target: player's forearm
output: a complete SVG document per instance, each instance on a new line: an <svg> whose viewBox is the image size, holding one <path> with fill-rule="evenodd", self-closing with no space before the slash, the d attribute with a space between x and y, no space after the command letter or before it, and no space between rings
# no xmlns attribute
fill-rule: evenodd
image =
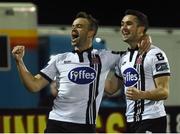
<svg viewBox="0 0 180 134"><path fill-rule="evenodd" d="M28 71L22 60L20 61L16 61L17 66L19 73L20 78L22 82L27 89L32 92L35 92L39 91L39 88L36 82L35 81L36 78Z"/></svg>
<svg viewBox="0 0 180 134"><path fill-rule="evenodd" d="M145 91L141 91L142 96L141 94L142 98L142 99L153 100L157 100L155 101L159 100L163 100L167 99L169 94L169 90L166 88L158 88L154 89Z"/></svg>

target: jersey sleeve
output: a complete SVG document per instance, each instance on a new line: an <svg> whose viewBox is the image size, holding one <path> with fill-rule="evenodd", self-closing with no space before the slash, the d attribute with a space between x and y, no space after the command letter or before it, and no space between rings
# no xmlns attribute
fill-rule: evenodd
<svg viewBox="0 0 180 134"><path fill-rule="evenodd" d="M121 79L123 79L121 72L120 65L121 63L122 53L125 53L122 51L111 51L111 55L112 55L110 60L109 58L109 61L113 61L114 59L115 63L114 61L114 65L112 69L113 71L114 69L114 72L115 76Z"/></svg>
<svg viewBox="0 0 180 134"><path fill-rule="evenodd" d="M115 76L121 79L123 79L123 77L121 73L120 64L120 58L117 64L116 63L114 70L115 68Z"/></svg>
<svg viewBox="0 0 180 134"><path fill-rule="evenodd" d="M51 58L46 67L41 70L40 69L40 74L46 79L50 82L53 80L54 80L55 77L57 73L57 69L56 65L57 59L56 61L57 57L56 56L52 58Z"/></svg>
<svg viewBox="0 0 180 134"><path fill-rule="evenodd" d="M152 67L153 73L153 77L155 78L161 76L166 76L170 75L170 67L167 56L166 55L162 50L158 50L160 51L155 51L157 52L153 53Z"/></svg>
<svg viewBox="0 0 180 134"><path fill-rule="evenodd" d="M121 57L120 52L116 52L109 50L103 50L99 52L102 52L102 56L107 57L103 59L105 59L105 63L107 63L105 65L106 67L111 69L112 70L113 70L115 66L118 62L118 61L120 58Z"/></svg>

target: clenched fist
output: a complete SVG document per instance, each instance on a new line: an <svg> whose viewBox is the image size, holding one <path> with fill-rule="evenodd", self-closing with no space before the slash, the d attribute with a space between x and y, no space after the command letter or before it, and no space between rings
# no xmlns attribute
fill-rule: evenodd
<svg viewBox="0 0 180 134"><path fill-rule="evenodd" d="M141 91L138 89L134 87L129 87L126 92L126 95L127 99L134 100L142 99L142 91Z"/></svg>
<svg viewBox="0 0 180 134"><path fill-rule="evenodd" d="M25 52L25 47L23 46L15 46L12 51L12 53L16 61L18 61L22 60L23 57Z"/></svg>

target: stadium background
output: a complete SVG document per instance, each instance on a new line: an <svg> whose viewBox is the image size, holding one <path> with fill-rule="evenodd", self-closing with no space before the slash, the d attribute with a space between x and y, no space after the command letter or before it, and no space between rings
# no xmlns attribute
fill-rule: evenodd
<svg viewBox="0 0 180 134"><path fill-rule="evenodd" d="M178 5L169 1L162 1L162 6L160 6L155 2L135 0L117 1L97 1L90 0L85 1L81 0L71 1L49 1L47 0L43 1L37 0L31 1L8 1L14 4L21 2L25 3L24 7L30 2L38 9L33 13L26 13L26 10L18 14L12 12L11 8L3 9L1 5L4 1L1 0L0 7L0 69L1 92L0 97L0 132L43 132L48 114L52 101L49 91L49 87L47 87L41 92L36 94L28 93L19 80L15 64L13 60L10 52L13 46L20 43L27 47L25 62L32 73L37 73L39 69L43 67L51 55L57 53L71 50L70 43L69 33L74 15L79 11L86 11L90 13L99 20L100 28L97 36L99 40L94 40L94 47L118 50L126 49L127 45L122 42L120 38L119 27L121 19L125 10L129 8L141 10L147 14L149 18L151 27L148 33L152 36L153 42L157 43L166 52L170 62L172 74L172 78L170 88L170 96L166 102L165 101L168 114L168 125L167 132L180 132L180 104L179 95L180 93L178 80L180 79L180 75L179 70L180 64L178 60L180 49L180 41L179 37L180 33L179 26L179 21L180 15L178 12ZM110 98L104 96L97 122L97 132L122 132L125 130L124 111L125 105L123 93L120 93ZM58 45L63 43L63 46Z"/></svg>

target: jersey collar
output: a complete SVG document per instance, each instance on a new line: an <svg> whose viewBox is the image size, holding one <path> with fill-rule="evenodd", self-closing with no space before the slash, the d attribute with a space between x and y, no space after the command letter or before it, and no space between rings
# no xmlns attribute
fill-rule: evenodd
<svg viewBox="0 0 180 134"><path fill-rule="evenodd" d="M133 49L129 48L128 47L128 51L133 52L131 51L135 51L139 49L137 45L136 48Z"/></svg>
<svg viewBox="0 0 180 134"><path fill-rule="evenodd" d="M87 52L91 52L93 49L93 47L91 47L82 51L81 52L77 50L74 50L71 52L76 53L80 53Z"/></svg>

